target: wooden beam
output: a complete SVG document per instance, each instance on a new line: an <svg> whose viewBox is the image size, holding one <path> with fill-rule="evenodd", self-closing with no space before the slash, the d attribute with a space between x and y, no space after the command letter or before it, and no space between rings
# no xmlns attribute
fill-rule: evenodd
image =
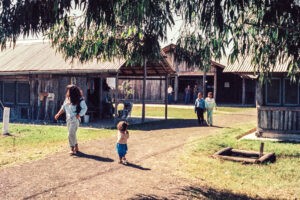
<svg viewBox="0 0 300 200"><path fill-rule="evenodd" d="M178 85L179 85L178 81L178 77L179 76L175 75L175 79L174 88L175 95L174 99L177 104L178 98L178 92L179 88Z"/></svg>
<svg viewBox="0 0 300 200"><path fill-rule="evenodd" d="M143 79L143 86L142 101L142 123L146 122L145 121L145 100L146 86L147 70L147 61L145 57L144 59L144 63L143 70L144 74Z"/></svg>
<svg viewBox="0 0 300 200"><path fill-rule="evenodd" d="M99 78L100 83L99 86L99 115L100 119L102 118L103 108L103 78L101 78L103 77Z"/></svg>
<svg viewBox="0 0 300 200"><path fill-rule="evenodd" d="M167 115L168 117L168 75L165 75L165 119L166 121L168 119Z"/></svg>
<svg viewBox="0 0 300 200"><path fill-rule="evenodd" d="M214 71L214 87L213 96L216 102L217 96L217 68L215 65L214 69L215 73Z"/></svg>
<svg viewBox="0 0 300 200"><path fill-rule="evenodd" d="M117 123L118 113L118 73L115 78L115 82L116 80L115 85L115 109L114 116L115 124Z"/></svg>
<svg viewBox="0 0 300 200"><path fill-rule="evenodd" d="M206 69L204 69L203 78L203 98L207 97L206 96Z"/></svg>
<svg viewBox="0 0 300 200"><path fill-rule="evenodd" d="M245 105L246 103L246 86L245 79L246 78L242 77L242 105Z"/></svg>

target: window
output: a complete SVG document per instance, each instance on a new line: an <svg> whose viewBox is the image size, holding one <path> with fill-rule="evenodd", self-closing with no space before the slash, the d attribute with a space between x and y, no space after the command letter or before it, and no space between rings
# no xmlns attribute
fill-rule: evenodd
<svg viewBox="0 0 300 200"><path fill-rule="evenodd" d="M281 103L281 79L272 79L271 81L266 84L266 104L269 105L280 105Z"/></svg>
<svg viewBox="0 0 300 200"><path fill-rule="evenodd" d="M15 94L16 94L15 82L3 82L3 102L7 104L14 104L15 102L15 96L16 98Z"/></svg>
<svg viewBox="0 0 300 200"><path fill-rule="evenodd" d="M30 102L30 85L28 83L22 82L17 82L17 103L20 104L29 104Z"/></svg>
<svg viewBox="0 0 300 200"><path fill-rule="evenodd" d="M287 105L295 105L299 104L299 85L297 80L296 83L291 82L290 79L284 79L284 104Z"/></svg>

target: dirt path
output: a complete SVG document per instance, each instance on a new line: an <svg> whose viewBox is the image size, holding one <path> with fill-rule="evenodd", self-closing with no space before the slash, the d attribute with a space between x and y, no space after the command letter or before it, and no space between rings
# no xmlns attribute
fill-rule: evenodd
<svg viewBox="0 0 300 200"><path fill-rule="evenodd" d="M191 137L198 136L206 136L214 133L221 128L231 126L238 123L246 123L255 120L255 111L249 111L241 113L236 113L229 115L220 115L215 117L215 123L216 127L203 127L199 128L195 120L183 120L177 121L169 120L163 125L158 126L154 125L148 128L152 130L144 130L130 136L128 143L129 148L128 157L131 164L128 166L117 164L115 149L115 144L116 138L110 138L95 140L85 143L80 146L83 153L78 157L72 157L63 152L48 156L47 158L0 170L0 199L166 199L188 199L196 194L193 189L185 190L184 188L191 188L189 181L172 176L170 165L187 140ZM197 196L205 195L205 191L201 191Z"/></svg>

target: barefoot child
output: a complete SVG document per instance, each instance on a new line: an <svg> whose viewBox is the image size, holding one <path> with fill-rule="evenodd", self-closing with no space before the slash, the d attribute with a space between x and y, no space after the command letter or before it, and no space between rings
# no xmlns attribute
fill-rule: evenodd
<svg viewBox="0 0 300 200"><path fill-rule="evenodd" d="M69 143L71 150L69 154L74 155L79 151L78 146L76 134L77 129L79 126L80 121L80 117L84 116L87 110L87 106L85 102L82 98L82 95L79 88L75 85L68 85L67 88L66 98L59 112L55 115L55 119L57 120L61 114L66 113L66 119L68 130L68 135Z"/></svg>
<svg viewBox="0 0 300 200"><path fill-rule="evenodd" d="M128 149L127 144L127 140L129 137L129 132L127 131L128 123L124 121L120 121L117 126L118 132L118 137L116 149L119 156L119 161L120 165L122 163L127 164L127 161L125 156L127 152Z"/></svg>
<svg viewBox="0 0 300 200"><path fill-rule="evenodd" d="M203 125L204 123L204 115L203 117L205 110L205 99L204 101L202 93L198 93L198 97L195 101L195 113L197 113L197 116L199 125Z"/></svg>
<svg viewBox="0 0 300 200"><path fill-rule="evenodd" d="M205 107L207 111L207 122L209 126L212 126L213 124L213 110L216 106L215 100L212 97L212 92L210 92L209 91L208 96L205 100Z"/></svg>

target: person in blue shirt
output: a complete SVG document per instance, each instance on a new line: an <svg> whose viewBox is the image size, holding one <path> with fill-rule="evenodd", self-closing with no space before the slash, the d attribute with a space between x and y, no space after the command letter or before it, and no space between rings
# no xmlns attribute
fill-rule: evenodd
<svg viewBox="0 0 300 200"><path fill-rule="evenodd" d="M186 89L185 87L185 104L190 104L191 98L191 89L189 84Z"/></svg>
<svg viewBox="0 0 300 200"><path fill-rule="evenodd" d="M79 151L78 146L76 134L77 130L79 126L80 120L81 117L84 116L87 110L87 106L84 100L79 88L75 85L68 85L67 88L66 98L61 108L57 114L55 115L55 119L57 120L61 114L65 113L66 115L66 119L68 130L68 135L69 143L71 150L69 154L74 155Z"/></svg>
<svg viewBox="0 0 300 200"><path fill-rule="evenodd" d="M204 125L204 120L205 104L205 99L204 101L202 93L198 93L198 97L195 102L195 113L197 113L197 116L199 125Z"/></svg>

